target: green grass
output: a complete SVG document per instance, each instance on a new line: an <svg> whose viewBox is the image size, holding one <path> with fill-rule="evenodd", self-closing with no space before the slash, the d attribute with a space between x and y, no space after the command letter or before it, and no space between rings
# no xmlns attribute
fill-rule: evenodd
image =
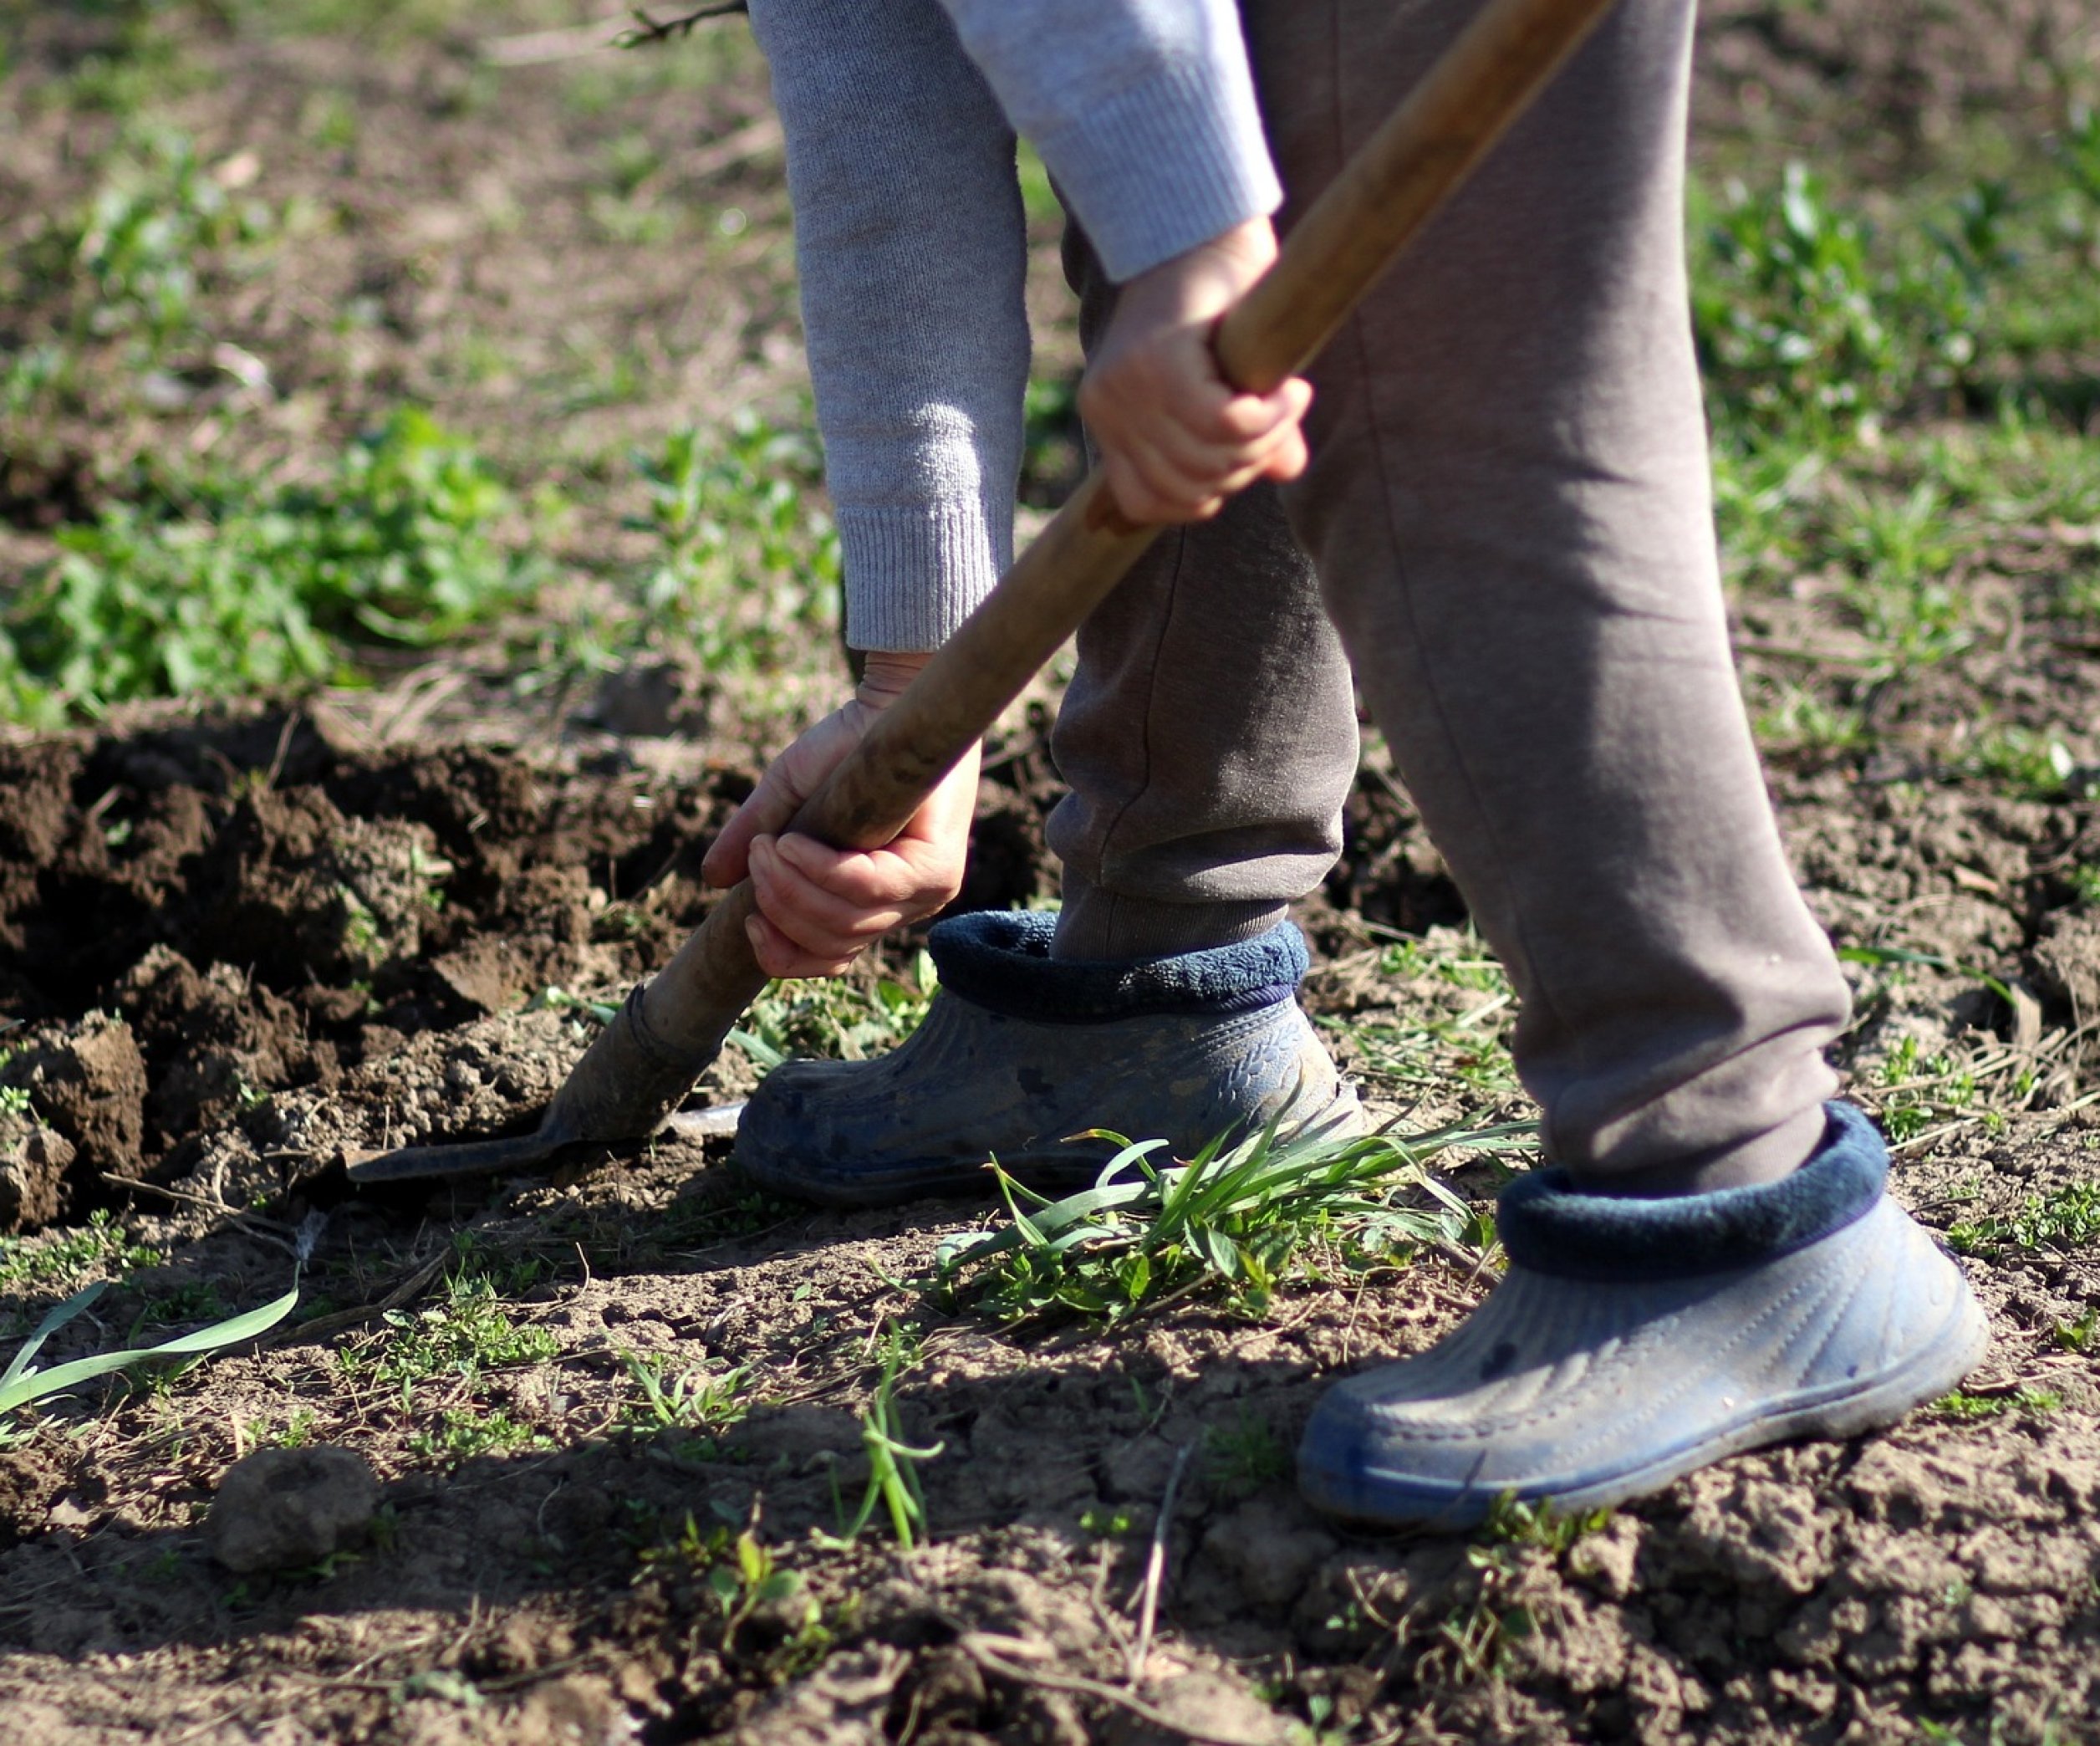
<svg viewBox="0 0 2100 1746"><path fill-rule="evenodd" d="M1274 1126L1231 1144L1216 1138L1185 1164L1167 1161L1162 1141L1133 1142L1104 1135L1121 1146L1091 1188L1053 1201L994 1171L1008 1209L1003 1225L944 1239L937 1252L934 1292L946 1304L969 1301L1003 1317L1022 1318L1061 1311L1117 1322L1197 1289L1212 1289L1236 1312L1261 1316L1286 1281L1404 1263L1422 1243L1460 1243L1480 1234L1469 1207L1426 1173L1427 1161L1449 1148L1500 1148L1530 1138L1531 1126L1338 1140L1317 1135L1282 1137Z"/></svg>
<svg viewBox="0 0 2100 1746"><path fill-rule="evenodd" d="M1422 937L1398 937L1379 949L1377 967L1380 980L1396 985L1414 984L1420 991L1399 1002L1395 1011L1369 1019L1323 1015L1318 1025L1347 1043L1352 1068L1383 1095L1409 1102L1427 1093L1456 1100L1468 1120L1482 1121L1496 1107L1522 1095L1507 1044L1516 1016L1516 997L1504 970L1475 934L1439 927Z"/></svg>

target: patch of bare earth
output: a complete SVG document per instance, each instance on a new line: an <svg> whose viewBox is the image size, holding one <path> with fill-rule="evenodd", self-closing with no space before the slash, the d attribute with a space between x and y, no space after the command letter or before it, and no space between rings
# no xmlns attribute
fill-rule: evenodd
<svg viewBox="0 0 2100 1746"><path fill-rule="evenodd" d="M682 778L594 755L589 771L473 750L379 753L334 743L305 717L265 714L9 750L0 799L8 1003L28 1035L6 1067L63 1164L26 1223L74 1228L98 1205L165 1259L133 1272L52 1355L91 1351L186 1289L245 1307L283 1290L304 1228L308 1302L281 1335L176 1381L59 1404L0 1463L0 1672L25 1740L986 1740L1282 1739L1288 1718L1403 1740L1909 1738L1923 1719L2010 1740L2087 1738L2100 1637L2100 1428L2091 1359L2066 1342L2100 1298L2100 1257L2077 1244L1998 1245L1970 1260L2001 1337L1965 1417L1922 1412L1884 1436L1741 1458L1618 1514L1569 1547L1438 1536L1365 1540L1321 1523L1294 1499L1287 1459L1298 1423L1333 1377L1433 1341L1491 1282L1428 1255L1339 1289L1292 1288L1257 1325L1186 1301L1107 1337L1078 1325L1012 1330L921 1293L938 1238L976 1216L967 1206L845 1217L756 1200L716 1150L660 1143L576 1179L353 1196L332 1168L345 1147L501 1127L528 1118L582 1046L589 1018L530 998L550 985L602 999L660 962L706 906L693 859L749 775L691 758ZM1903 946L1958 967L1860 966L1863 1024L1848 1044L1868 1102L1903 1103L1880 1068L1906 1035L1974 1063L2020 1051L2035 1070L2027 1109L1988 1121L1954 1109L1899 1162L1897 1192L1934 1224L1974 1223L2092 1176L2078 1017L2100 972L2058 869L2097 827L2090 806L2010 804L1950 787L1865 787L1828 773L1787 781L1787 819L1814 898L1842 942ZM211 1557L206 1510L237 1458L283 1443L352 1449L377 1476L379 1515L339 1552L299 1567L236 1575ZM1403 800L1367 771L1345 863L1306 922L1345 962L1368 916L1433 926L1453 900ZM900 1436L920 1449L931 1544L905 1553L874 1527L848 1550L825 1546L867 1481L862 1424L887 1329L920 1326L922 1356L899 1386ZM480 1371L440 1363L404 1388L386 1354L449 1303L447 1279L480 1269L534 1352ZM1029 761L995 764L973 901L1012 902L1041 888L1040 811L1055 788ZM745 1371L741 1420L668 1425L643 1401L635 1366L666 1379ZM751 1605L721 1577L743 1531L800 1586ZM507 1446L462 1456L444 1439L457 1417L507 1423ZM1135 1623L1155 1529L1168 1572L1150 1642ZM1361 976L1328 976L1314 1003L1377 1016ZM20 1327L62 1288L23 1280L0 1298ZM1982 973L2033 991L2024 1021L1975 979Z"/></svg>

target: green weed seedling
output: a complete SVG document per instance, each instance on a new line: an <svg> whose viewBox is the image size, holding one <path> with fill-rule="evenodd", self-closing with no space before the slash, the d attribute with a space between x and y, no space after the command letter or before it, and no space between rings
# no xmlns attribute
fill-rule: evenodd
<svg viewBox="0 0 2100 1746"><path fill-rule="evenodd" d="M79 1283L91 1274L100 1271L118 1278L138 1268L157 1265L165 1258L157 1249L130 1240L117 1226L112 1214L104 1208L91 1214L85 1227L33 1238L0 1238L0 1290L64 1287Z"/></svg>
<svg viewBox="0 0 2100 1746"><path fill-rule="evenodd" d="M489 1371L544 1361L558 1355L559 1343L548 1329L515 1321L503 1304L497 1281L486 1272L464 1261L447 1279L441 1301L416 1311L388 1310L384 1320L389 1330L374 1357L346 1351L338 1360L354 1372L368 1369L378 1382L397 1388L402 1412L413 1412L417 1386L444 1377L458 1377L473 1388Z"/></svg>
<svg viewBox="0 0 2100 1746"><path fill-rule="evenodd" d="M1082 1531L1099 1539L1120 1539L1131 1538L1137 1532L1135 1519L1126 1510L1110 1510L1090 1506L1080 1514L1079 1525Z"/></svg>
<svg viewBox="0 0 2100 1746"><path fill-rule="evenodd" d="M303 687L349 676L358 645L434 646L525 601L545 573L541 560L498 541L496 528L514 513L512 498L480 457L421 412L407 409L339 457L334 474L319 484L276 487L253 479L196 483L176 500L106 505L95 522L58 529L59 557L33 573L0 620L15 673L9 688L18 713L57 721L69 709L94 714L120 701L165 695L221 695Z"/></svg>
<svg viewBox="0 0 2100 1746"><path fill-rule="evenodd" d="M752 1528L718 1522L703 1528L689 1510L675 1536L640 1550L640 1575L696 1577L719 1611L723 1626L719 1646L725 1656L738 1652L740 1634L762 1613L779 1627L786 1641L769 1660L782 1675L808 1663L828 1644L820 1607L799 1575L782 1568Z"/></svg>
<svg viewBox="0 0 2100 1746"><path fill-rule="evenodd" d="M1704 245L1694 253L1694 326L1720 425L1762 439L1800 426L1828 432L1848 431L1888 398L1901 370L1899 351L1877 306L1877 286L1863 225L1833 205L1827 185L1800 162L1788 163L1776 187L1757 192L1733 183L1719 202L1695 189L1693 227Z"/></svg>
<svg viewBox="0 0 2100 1746"><path fill-rule="evenodd" d="M1497 1500L1466 1553L1468 1564L1480 1574L1480 1587L1471 1601L1455 1609L1438 1627L1443 1655L1455 1683L1474 1683L1506 1677L1517 1645L1534 1633L1536 1624L1528 1608L1509 1599L1509 1589L1522 1569L1521 1550L1534 1548L1558 1560L1584 1537L1605 1527L1611 1516L1608 1509L1560 1514L1547 1503L1527 1503L1506 1494Z"/></svg>
<svg viewBox="0 0 2100 1746"><path fill-rule="evenodd" d="M2100 1306L2090 1306L2074 1322L2058 1325L2052 1330L2053 1341L2062 1350L2075 1353L2085 1353L2092 1345L2096 1329L2100 1329Z"/></svg>
<svg viewBox="0 0 2100 1746"><path fill-rule="evenodd" d="M837 535L828 519L811 506L811 492L821 482L821 461L813 442L744 412L734 418L726 441L690 430L673 432L656 453L636 452L634 462L647 495L648 512L628 525L655 538L657 554L636 579L635 592L645 622L674 635L711 667L742 671L764 668L788 651L782 634L828 634L835 619L841 570Z"/></svg>
<svg viewBox="0 0 2100 1746"><path fill-rule="evenodd" d="M795 1056L861 1060L889 1051L906 1039L923 1021L939 983L930 954L920 952L910 985L884 978L869 991L842 979L769 983L747 1010L742 1024L729 1032L727 1039L767 1071Z"/></svg>
<svg viewBox="0 0 2100 1746"><path fill-rule="evenodd" d="M2065 1184L2041 1196L2028 1196L2017 1212L2004 1218L1995 1215L1954 1225L1946 1232L1949 1243L1960 1253L1990 1255L2006 1247L2031 1251L2046 1246L2082 1247L2100 1238L2100 1182L2087 1181Z"/></svg>
<svg viewBox="0 0 2100 1746"><path fill-rule="evenodd" d="M635 1386L638 1397L625 1408L626 1422L650 1429L716 1432L727 1428L745 1417L750 1403L742 1396L749 1373L742 1366L713 1376L695 1368L670 1375L669 1360L660 1356L646 1358L623 1350L616 1355Z"/></svg>
<svg viewBox="0 0 2100 1746"><path fill-rule="evenodd" d="M1463 1085L1484 1105L1515 1096L1520 1090L1506 1044L1506 1031L1514 1019L1515 996L1504 971L1475 936L1434 928L1425 938L1399 937L1382 948L1379 974L1399 983L1426 981L1459 991L1468 998L1463 1010L1454 1015L1439 1012L1434 1003L1409 1003L1394 1017L1359 1019L1326 1017L1318 1022L1344 1040L1361 1071L1399 1090Z"/></svg>
<svg viewBox="0 0 2100 1746"><path fill-rule="evenodd" d="M518 1422L502 1410L480 1406L471 1409L446 1409L436 1427L412 1433L407 1444L411 1452L428 1458L439 1458L455 1463L482 1455L502 1452L523 1447L543 1448L552 1447L552 1438Z"/></svg>
<svg viewBox="0 0 2100 1746"><path fill-rule="evenodd" d="M1947 1419L1971 1422L1996 1418L2016 1410L2042 1417L2061 1407L2062 1397L2051 1391L2023 1387L2003 1394L1978 1395L1956 1389L1931 1403L1927 1410Z"/></svg>
<svg viewBox="0 0 2100 1746"><path fill-rule="evenodd" d="M1956 549L1938 482L1927 479L1899 499L1880 490L1848 488L1832 493L1837 508L1825 540L1852 574L1842 596L1877 649L1874 676L1887 677L1943 663L1965 651L1973 641L1965 595L1947 580Z"/></svg>
<svg viewBox="0 0 2100 1746"><path fill-rule="evenodd" d="M1559 1558L1585 1537L1603 1530L1611 1521L1612 1511L1608 1508L1562 1513L1548 1501L1526 1501L1507 1493L1496 1499L1477 1538L1486 1547L1538 1547Z"/></svg>
<svg viewBox="0 0 2100 1746"><path fill-rule="evenodd" d="M2014 725L1992 729L1978 738L1970 760L1976 771L2017 798L2049 802L2066 799L2079 777L2076 758L2060 738Z"/></svg>
<svg viewBox="0 0 2100 1746"><path fill-rule="evenodd" d="M1237 1496L1289 1480L1295 1468L1292 1450L1272 1422L1244 1407L1231 1425L1213 1425L1205 1429L1204 1442L1209 1477L1213 1483Z"/></svg>
<svg viewBox="0 0 2100 1746"><path fill-rule="evenodd" d="M102 181L69 233L62 230L55 237L79 291L73 311L76 339L130 334L140 340L140 360L148 362L197 334L196 300L206 260L235 247L253 249L273 239L278 217L261 201L234 196L201 161L191 138L171 129L131 130L105 171Z"/></svg>
<svg viewBox="0 0 2100 1746"><path fill-rule="evenodd" d="M858 1508L849 1518L834 1487L834 1506L838 1524L837 1535L826 1538L833 1547L849 1546L869 1525L879 1509L886 1513L898 1544L908 1552L924 1537L926 1524L925 1498L917 1472L917 1466L943 1453L945 1442L917 1448L905 1442L893 1394L897 1376L913 1361L909 1337L900 1338L895 1330L887 1341L875 1396L861 1417L861 1436L869 1468L866 1488Z"/></svg>
<svg viewBox="0 0 2100 1746"><path fill-rule="evenodd" d="M1060 1310L1116 1321L1201 1285L1217 1284L1243 1313L1262 1314L1294 1256L1308 1243L1344 1240L1396 1249L1429 1240L1460 1241L1472 1223L1470 1208L1425 1172L1425 1160L1449 1148L1509 1148L1536 1135L1532 1124L1338 1139L1314 1133L1282 1136L1280 1119L1236 1143L1214 1137L1188 1164L1155 1164L1165 1142L1096 1135L1120 1146L1089 1189L1053 1202L992 1167L1009 1215L1003 1228L946 1238L936 1251L935 1289L952 1298L963 1275L975 1272L976 1299L1001 1315L1022 1317ZM1420 1191L1434 1202L1431 1210L1402 1205L1402 1197Z"/></svg>

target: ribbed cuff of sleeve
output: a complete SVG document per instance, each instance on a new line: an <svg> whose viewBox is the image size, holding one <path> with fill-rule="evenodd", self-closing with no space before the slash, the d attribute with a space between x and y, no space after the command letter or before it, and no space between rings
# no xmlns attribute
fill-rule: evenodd
<svg viewBox="0 0 2100 1746"><path fill-rule="evenodd" d="M981 504L965 502L905 508L838 507L837 516L845 578L847 642L855 649L906 652L929 652L940 646L991 590L1011 560L1012 528L989 518Z"/></svg>
<svg viewBox="0 0 2100 1746"><path fill-rule="evenodd" d="M1205 62L1174 61L1134 86L1114 92L1037 145L1063 192L1069 198L1111 279L1121 283L1250 219L1273 212L1281 203L1282 189L1267 148L1251 82Z"/></svg>

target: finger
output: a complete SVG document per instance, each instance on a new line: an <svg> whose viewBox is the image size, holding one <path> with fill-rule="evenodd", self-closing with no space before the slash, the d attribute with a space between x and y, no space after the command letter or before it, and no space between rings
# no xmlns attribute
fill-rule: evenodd
<svg viewBox="0 0 2100 1746"><path fill-rule="evenodd" d="M804 836L790 835L777 840L779 855L807 878L813 890L823 891L851 911L912 919L944 906L960 887L963 861L943 840L906 835L887 849L843 854Z"/></svg>
<svg viewBox="0 0 2100 1746"><path fill-rule="evenodd" d="M1221 499L1207 499L1182 489L1165 493L1153 487L1127 458L1114 456L1104 462L1109 488L1120 509L1135 524L1152 526L1171 526L1207 518L1221 505Z"/></svg>
<svg viewBox="0 0 2100 1746"><path fill-rule="evenodd" d="M902 901L882 898L871 902L853 901L837 895L796 870L780 855L777 840L768 840L772 847L753 857L754 884L765 912L777 926L809 950L835 954L857 950L903 921L915 892L908 892Z"/></svg>
<svg viewBox="0 0 2100 1746"><path fill-rule="evenodd" d="M748 875L748 855L752 841L758 835L774 835L785 825L802 803L777 766L768 768L752 793L727 822L702 860L701 876L708 884L722 889L734 885Z"/></svg>
<svg viewBox="0 0 2100 1746"><path fill-rule="evenodd" d="M1154 449L1139 448L1109 455L1105 462L1111 488L1125 513L1141 524L1172 525L1210 518L1223 502L1213 482L1191 479L1162 459Z"/></svg>
<svg viewBox="0 0 2100 1746"><path fill-rule="evenodd" d="M1122 453L1152 493L1180 515L1188 515L1268 472L1272 457L1278 448L1292 442L1297 426L1288 419L1277 423L1259 438L1235 444L1203 441L1185 429L1160 421L1144 422L1133 419L1101 436L1102 447L1109 454Z"/></svg>
<svg viewBox="0 0 2100 1746"><path fill-rule="evenodd" d="M844 901L822 889L782 858L777 839L765 838L755 842L751 857L752 879L760 911L776 928L803 951L831 960L854 954L903 919L902 911L895 905L872 910Z"/></svg>
<svg viewBox="0 0 2100 1746"><path fill-rule="evenodd" d="M1309 462L1309 451L1302 432L1294 431L1289 441L1278 445L1264 466L1263 471L1267 477L1280 482L1293 480L1302 475Z"/></svg>
<svg viewBox="0 0 2100 1746"><path fill-rule="evenodd" d="M829 958L807 951L786 937L762 915L747 917L744 928L758 965L769 976L784 978L833 977L841 974L851 965L854 953L841 958Z"/></svg>

